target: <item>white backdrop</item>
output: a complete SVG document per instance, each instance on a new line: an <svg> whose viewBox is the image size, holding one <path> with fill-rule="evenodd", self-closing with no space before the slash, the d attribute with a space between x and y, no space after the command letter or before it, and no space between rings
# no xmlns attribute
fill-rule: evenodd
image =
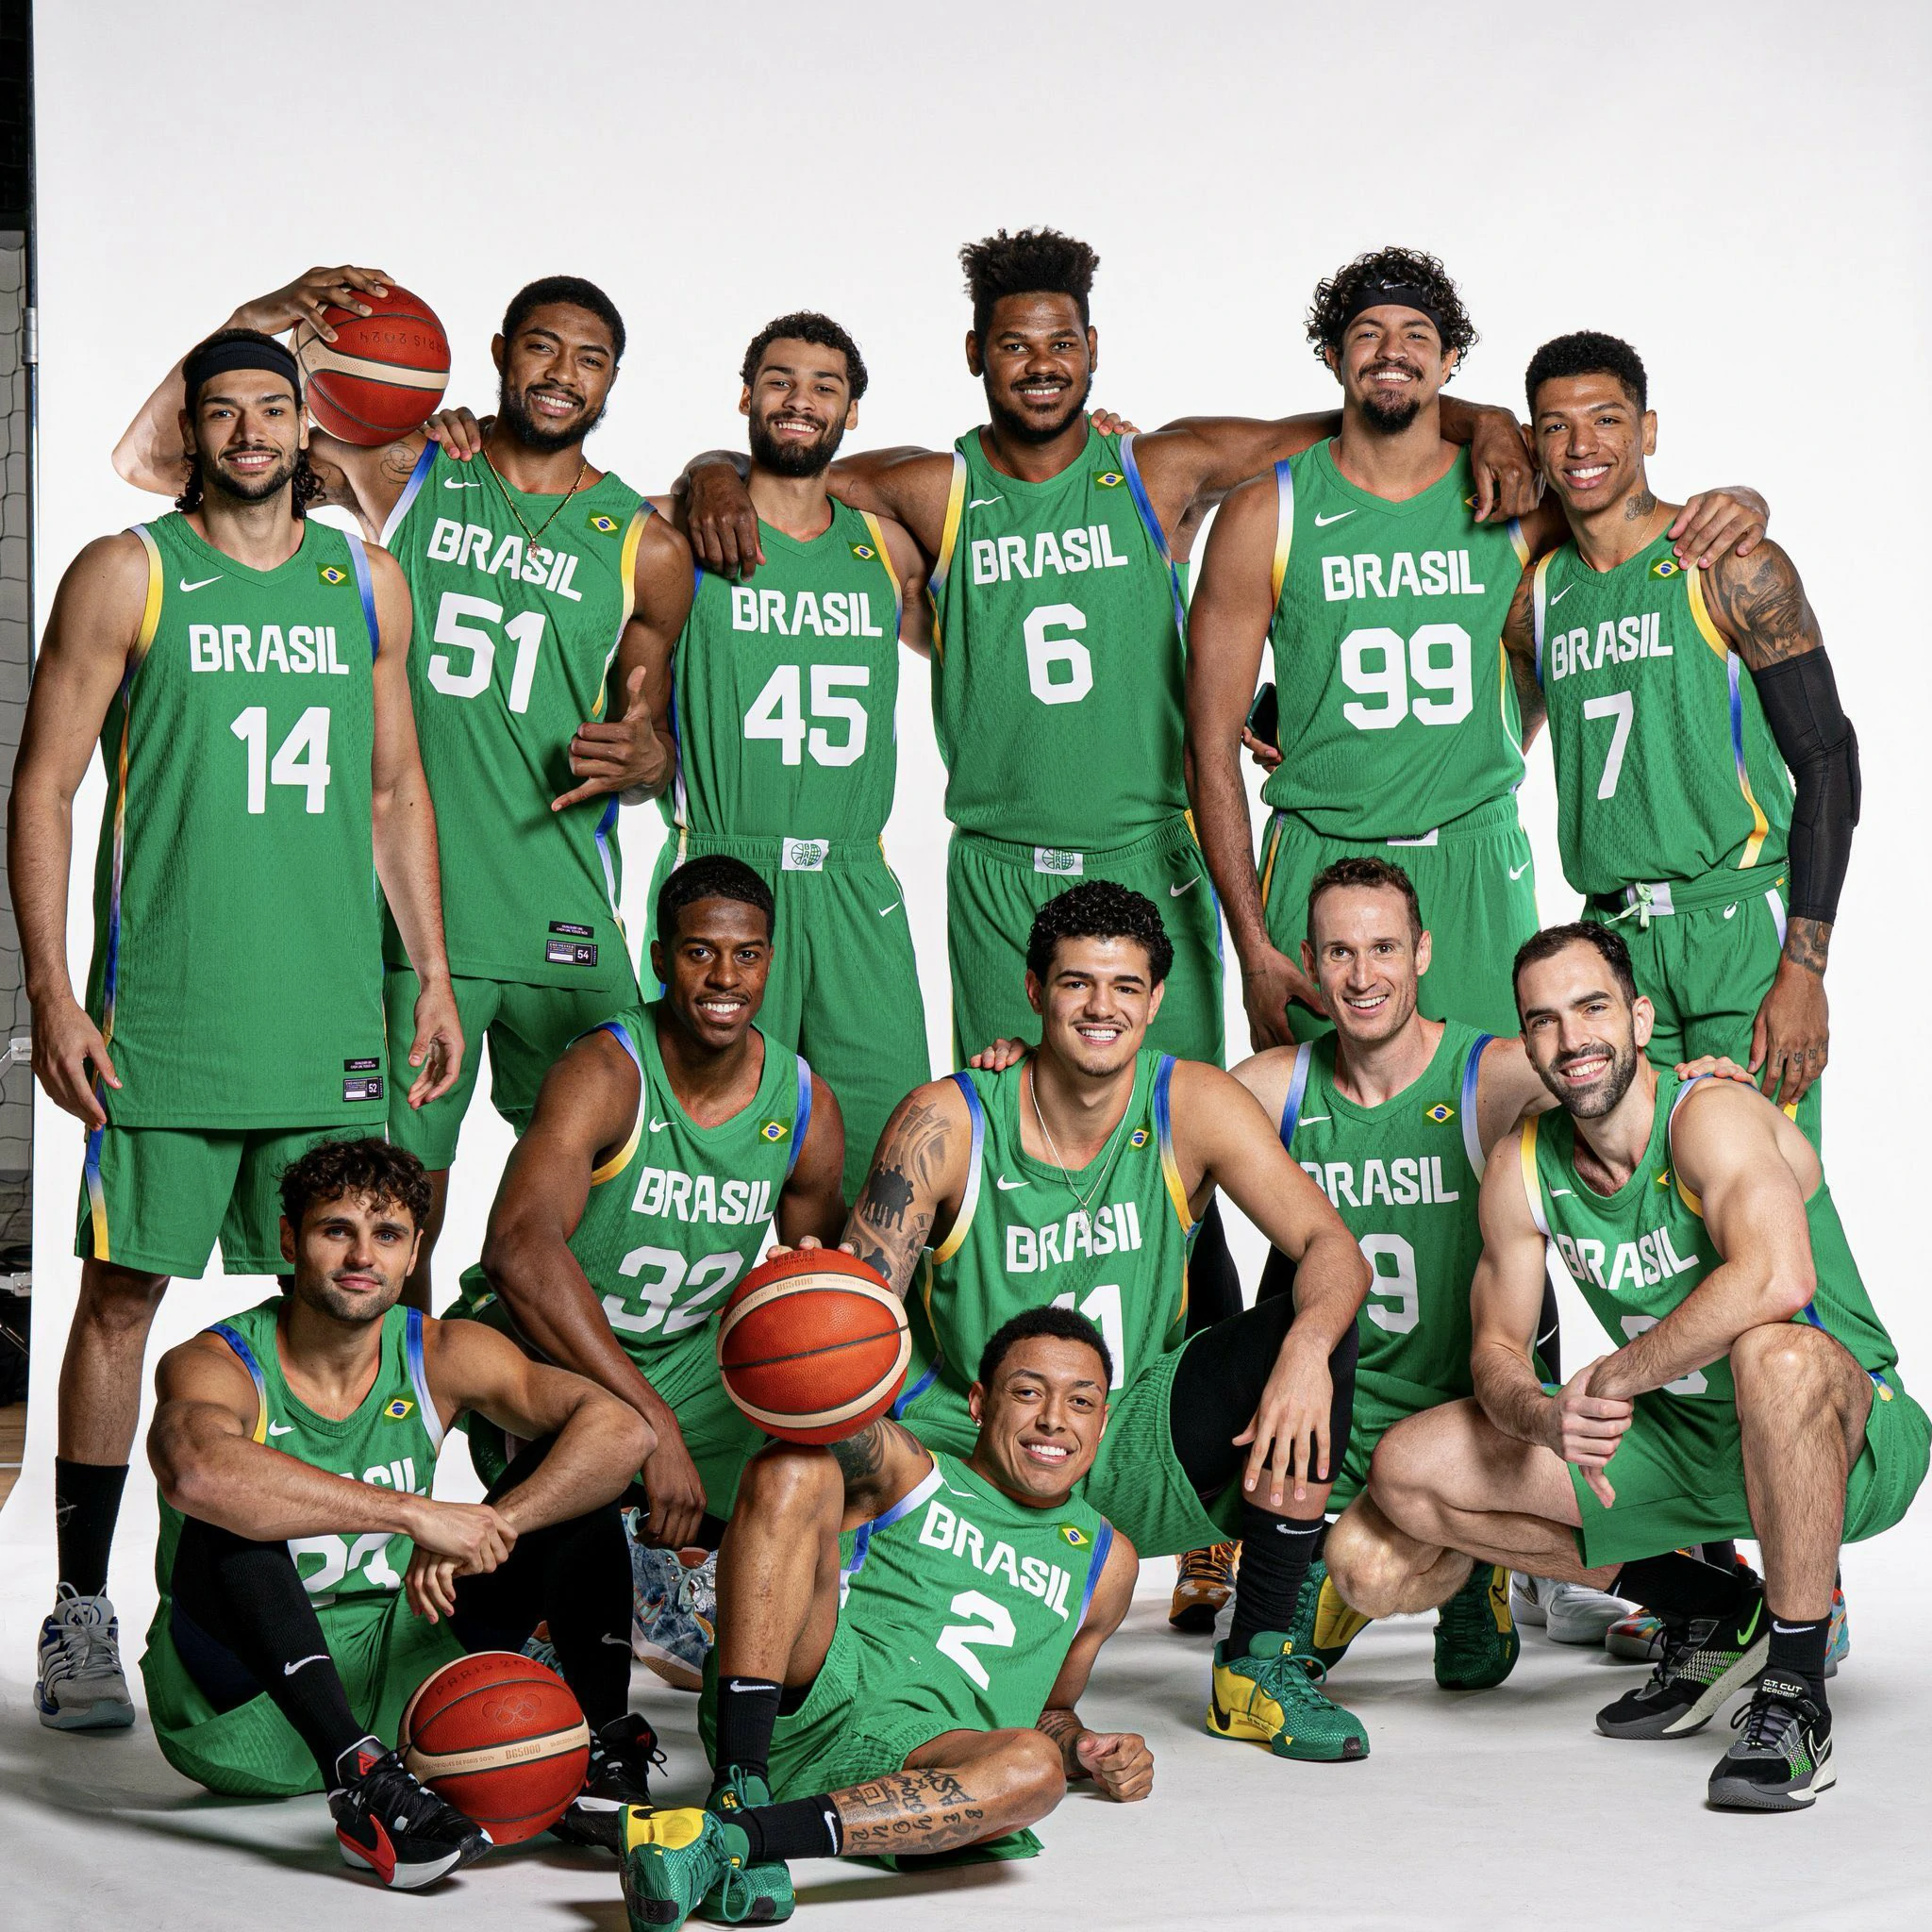
<svg viewBox="0 0 1932 1932"><path fill-rule="evenodd" d="M1864 746L1865 813L1830 978L1836 1034L1826 1113L1832 1181L1911 1379L1931 1381L1932 1328L1911 1232L1920 1115L1893 1042L1917 1046L1926 696L1910 475L1927 433L1925 10L1908 6L1627 5L1605 13L1507 3L1323 10L1277 4L1071 4L1039 14L827 4L545 12L492 0L389 0L376 25L340 12L113 3L38 9L42 283L41 604L84 541L162 508L117 482L108 451L167 362L239 302L319 261L375 264L433 304L455 343L454 400L493 394L487 342L511 291L535 275L575 271L605 285L626 316L631 346L594 457L643 490L661 490L693 448L741 441L736 370L744 341L774 313L820 306L858 335L874 374L855 443L947 442L983 413L958 346L968 320L954 250L996 226L1052 222L1098 247L1099 396L1150 427L1181 413L1327 408L1337 392L1301 336L1315 279L1363 248L1399 240L1443 256L1484 334L1458 389L1522 408L1521 370L1540 341L1581 325L1628 336L1648 360L1661 431L1652 476L1663 496L1731 479L1760 485L1810 590ZM78 1273L70 1252L82 1135L42 1100L39 1116L34 1381L27 1468L0 1534L48 1542L55 1378ZM938 1068L947 1063L941 784L921 666L907 664L900 709L901 785L887 844L908 890ZM438 1269L444 1291L475 1253L508 1134L480 1100L466 1132ZM1574 911L1557 862L1547 756L1540 746L1523 799L1549 918ZM77 986L88 959L88 880L103 789L97 767L77 802L71 949ZM157 1336L167 1342L260 1292L259 1282L176 1286ZM661 831L653 807L624 815L628 909L636 914ZM115 1589L131 1593L146 1553L152 1491L131 1483ZM1230 987L1230 1046L1246 1034Z"/></svg>

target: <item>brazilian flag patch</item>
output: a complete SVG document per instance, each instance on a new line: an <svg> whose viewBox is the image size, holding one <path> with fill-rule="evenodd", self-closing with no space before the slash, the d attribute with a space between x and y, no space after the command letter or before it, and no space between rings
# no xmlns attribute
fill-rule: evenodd
<svg viewBox="0 0 1932 1932"><path fill-rule="evenodd" d="M858 560L870 561L875 559L876 552L872 546L858 542L855 542L850 545L851 553Z"/></svg>
<svg viewBox="0 0 1932 1932"><path fill-rule="evenodd" d="M339 566L332 564L323 564L318 567L318 576L321 583L327 586L341 586L348 581L348 573Z"/></svg>
<svg viewBox="0 0 1932 1932"><path fill-rule="evenodd" d="M789 1131L787 1124L774 1119L766 1121L759 1128L759 1137L768 1142L775 1143L785 1139Z"/></svg>
<svg viewBox="0 0 1932 1932"><path fill-rule="evenodd" d="M1136 1149L1144 1148L1148 1143L1150 1137L1148 1130L1144 1127L1138 1127L1129 1137L1129 1145Z"/></svg>
<svg viewBox="0 0 1932 1932"><path fill-rule="evenodd" d="M1075 1548L1087 1547L1091 1541L1089 1535L1077 1525L1071 1524L1062 1524L1058 1526L1058 1532L1068 1544Z"/></svg>
<svg viewBox="0 0 1932 1932"><path fill-rule="evenodd" d="M1654 562L1647 573L1650 577L1657 579L1666 579L1682 574L1684 566L1673 557L1666 556Z"/></svg>
<svg viewBox="0 0 1932 1932"><path fill-rule="evenodd" d="M386 1419L393 1421L404 1421L414 1411L415 1404L410 1399L398 1397L386 1404L382 1412Z"/></svg>
<svg viewBox="0 0 1932 1932"><path fill-rule="evenodd" d="M1097 473L1094 478L1096 487L1107 489L1114 489L1119 487L1125 481L1123 473L1109 470Z"/></svg>
<svg viewBox="0 0 1932 1932"><path fill-rule="evenodd" d="M618 519L608 513L593 511L587 515L587 527L595 533L608 536L617 533L620 527Z"/></svg>
<svg viewBox="0 0 1932 1932"><path fill-rule="evenodd" d="M1447 1123L1455 1117L1455 1109L1446 1104L1439 1102L1425 1109L1425 1118L1440 1125Z"/></svg>

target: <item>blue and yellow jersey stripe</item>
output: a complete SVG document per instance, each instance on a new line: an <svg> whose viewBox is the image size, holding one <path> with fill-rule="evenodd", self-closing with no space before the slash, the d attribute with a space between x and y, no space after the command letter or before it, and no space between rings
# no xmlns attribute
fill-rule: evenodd
<svg viewBox="0 0 1932 1932"><path fill-rule="evenodd" d="M968 1177L959 1208L944 1240L931 1251L935 1263L950 1261L963 1244L978 1205L981 1191L986 1120L984 1108L976 1088L968 1073L961 1071L951 1074L965 1099L971 1122L971 1144L969 1152Z"/></svg>
<svg viewBox="0 0 1932 1932"><path fill-rule="evenodd" d="M1177 1219L1184 1233L1192 1234L1195 1224L1173 1143L1170 1089L1175 1060L1173 1055L1163 1055L1152 1084L1152 1101L1163 1181Z"/></svg>
<svg viewBox="0 0 1932 1932"><path fill-rule="evenodd" d="M592 1030L607 1032L624 1048L637 1069L640 1082L637 1109L625 1141L614 1154L592 1170L591 1183L593 1188L622 1174L635 1154L642 1135L648 1101L647 1083L640 1048L624 1022L613 1018Z"/></svg>
<svg viewBox="0 0 1932 1932"><path fill-rule="evenodd" d="M440 1452L445 1432L440 1411L433 1397L426 1371L425 1345L424 1313L411 1306L405 1309L404 1350L405 1362L416 1398L418 1415L434 1449Z"/></svg>
<svg viewBox="0 0 1932 1932"><path fill-rule="evenodd" d="M1744 748L1741 662L1713 621L1705 597L1702 570L1691 568L1683 573L1690 611L1700 635L1724 664L1727 677L1730 735L1738 784L1752 817L1753 826L1739 861L1740 870L1757 865L1769 833L1768 820L1756 797L1749 780Z"/></svg>
<svg viewBox="0 0 1932 1932"><path fill-rule="evenodd" d="M967 499L968 471L964 454L956 449L941 539L937 558L927 582L927 593L932 614L934 657L943 658L943 641L940 604L952 567Z"/></svg>
<svg viewBox="0 0 1932 1932"><path fill-rule="evenodd" d="M1273 602L1277 608L1282 595L1291 558L1294 526L1294 484L1291 467L1289 459L1280 459L1274 464L1277 524L1274 541L1271 578Z"/></svg>
<svg viewBox="0 0 1932 1932"><path fill-rule="evenodd" d="M382 526L378 541L384 548L392 548L391 540L407 517L435 464L439 445L431 439L425 445L398 499Z"/></svg>
<svg viewBox="0 0 1932 1932"><path fill-rule="evenodd" d="M1535 1224L1547 1241L1551 1233L1542 1195L1537 1158L1538 1118L1532 1116L1524 1121L1519 1132L1519 1165L1528 1207Z"/></svg>
<svg viewBox="0 0 1932 1932"><path fill-rule="evenodd" d="M1129 433L1122 435L1119 445L1123 471L1137 511L1166 570L1177 632L1185 641L1187 620L1187 608L1180 575L1167 535L1154 508L1141 474L1134 449L1136 435Z"/></svg>
<svg viewBox="0 0 1932 1932"><path fill-rule="evenodd" d="M1544 685L1544 654L1548 579L1549 573L1558 552L1552 549L1536 563L1532 580L1532 611L1535 675L1540 688Z"/></svg>
<svg viewBox="0 0 1932 1932"><path fill-rule="evenodd" d="M904 620L904 593L899 575L893 566L882 525L877 516L868 511L861 511L861 518L867 528L879 564L891 587L894 614L893 636L897 636Z"/></svg>
<svg viewBox="0 0 1932 1932"><path fill-rule="evenodd" d="M240 1331L227 1322L211 1324L207 1332L222 1340L237 1356L255 1386L258 1402L258 1414L250 1439L258 1444L266 1444L269 1421L268 1398L264 1373L253 1348Z"/></svg>

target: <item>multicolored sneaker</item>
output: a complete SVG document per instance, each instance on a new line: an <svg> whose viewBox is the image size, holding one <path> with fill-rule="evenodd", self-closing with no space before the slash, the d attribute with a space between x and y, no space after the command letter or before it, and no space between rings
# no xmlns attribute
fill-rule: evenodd
<svg viewBox="0 0 1932 1932"><path fill-rule="evenodd" d="M133 1725L136 1717L118 1649L118 1619L107 1594L82 1596L64 1581L58 1586L56 1607L42 1623L39 1640L35 1703L42 1725L66 1730L119 1729Z"/></svg>
<svg viewBox="0 0 1932 1932"><path fill-rule="evenodd" d="M1467 1581L1439 1610L1435 1633L1434 1674L1440 1688L1456 1690L1491 1689L1508 1677L1521 1652L1521 1639L1511 1613L1509 1574L1506 1567L1476 1564Z"/></svg>
<svg viewBox="0 0 1932 1932"><path fill-rule="evenodd" d="M729 1924L776 1924L790 1919L795 1907L795 1896L788 1867L783 1860L766 1860L728 1874L705 1895L700 1914L708 1920ZM773 1802L766 1780L730 1766L707 1802L706 1810L729 1823L734 1812Z"/></svg>
<svg viewBox="0 0 1932 1932"><path fill-rule="evenodd" d="M591 1733L586 1776L581 1790L551 1828L554 1836L569 1843L596 1846L618 1853L622 1811L626 1806L650 1807L649 1780L653 1771L662 1769L666 1761L653 1728L640 1713L628 1713Z"/></svg>
<svg viewBox="0 0 1932 1932"><path fill-rule="evenodd" d="M1319 1661L1327 1672L1341 1660L1353 1640L1371 1621L1346 1604L1334 1584L1323 1558L1314 1558L1298 1592L1291 1638L1294 1653Z"/></svg>
<svg viewBox="0 0 1932 1932"><path fill-rule="evenodd" d="M1593 1647L1605 1643L1609 1628L1631 1613L1631 1605L1588 1586L1512 1572L1510 1604L1513 1619L1519 1626L1543 1627L1552 1642Z"/></svg>
<svg viewBox="0 0 1932 1932"><path fill-rule="evenodd" d="M694 1692L701 1688L705 1662L714 1641L715 1586L706 1592L705 1571L685 1566L676 1552L631 1542L633 1580L632 1649L634 1656L672 1687ZM702 1614L697 1607L702 1600L710 1603L711 1614Z"/></svg>
<svg viewBox="0 0 1932 1932"><path fill-rule="evenodd" d="M626 1807L621 1815L621 1847L624 1892L631 1932L675 1932L715 1889L728 1895L734 1882L742 1883L746 1841L743 1835L708 1811L691 1807L658 1810Z"/></svg>
<svg viewBox="0 0 1932 1932"><path fill-rule="evenodd" d="M1827 1678L1835 1675L1840 1664L1848 1657L1850 1649L1848 1617L1842 1586L1835 1586L1833 1592L1824 1673Z"/></svg>
<svg viewBox="0 0 1932 1932"><path fill-rule="evenodd" d="M1251 1640L1246 1656L1229 1657L1225 1640L1215 1646L1206 1729L1215 1737L1265 1743L1276 1757L1312 1761L1354 1761L1370 1754L1365 1729L1353 1713L1330 1701L1321 1690L1326 1669L1317 1658L1294 1652L1291 1637L1276 1632L1260 1632Z"/></svg>
<svg viewBox="0 0 1932 1932"><path fill-rule="evenodd" d="M1731 1723L1742 1732L1711 1773L1707 1798L1712 1807L1758 1810L1804 1809L1835 1783L1829 1711L1814 1703L1802 1680L1766 1675L1759 1679L1749 1704L1740 1708Z"/></svg>
<svg viewBox="0 0 1932 1932"><path fill-rule="evenodd" d="M1212 1633L1218 1616L1232 1596L1239 1543L1222 1542L1182 1554L1175 1558L1177 1574L1168 1622L1175 1631L1196 1635Z"/></svg>
<svg viewBox="0 0 1932 1932"><path fill-rule="evenodd" d="M492 1845L490 1834L420 1782L407 1769L394 1752L383 1752L377 1740L370 1736L343 1755L337 1771L345 1782L326 1794L343 1862L374 1872L384 1885L394 1890L418 1890L481 1857Z"/></svg>
<svg viewBox="0 0 1932 1932"><path fill-rule="evenodd" d="M1661 1656L1646 1683L1598 1712L1595 1725L1604 1736L1624 1739L1649 1739L1686 1735L1701 1728L1734 1696L1760 1674L1768 1657L1770 1633L1761 1589L1749 1589L1735 1612L1724 1617L1704 1617L1686 1624L1664 1620Z"/></svg>
<svg viewBox="0 0 1932 1932"><path fill-rule="evenodd" d="M1604 1635L1604 1646L1610 1656L1624 1661L1656 1664L1663 1655L1663 1624L1661 1620L1650 1612L1638 1610L1613 1621Z"/></svg>

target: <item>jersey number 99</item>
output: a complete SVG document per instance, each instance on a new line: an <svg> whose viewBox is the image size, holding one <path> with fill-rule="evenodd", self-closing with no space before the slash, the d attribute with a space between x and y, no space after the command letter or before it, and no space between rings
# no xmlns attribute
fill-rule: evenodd
<svg viewBox="0 0 1932 1932"><path fill-rule="evenodd" d="M1341 707L1345 720L1361 731L1391 729L1410 715L1425 726L1454 724L1469 715L1474 706L1470 636L1459 625L1433 623L1422 625L1406 641L1391 627L1367 627L1349 632L1340 645L1340 672L1347 689L1376 703L1347 702Z"/></svg>

